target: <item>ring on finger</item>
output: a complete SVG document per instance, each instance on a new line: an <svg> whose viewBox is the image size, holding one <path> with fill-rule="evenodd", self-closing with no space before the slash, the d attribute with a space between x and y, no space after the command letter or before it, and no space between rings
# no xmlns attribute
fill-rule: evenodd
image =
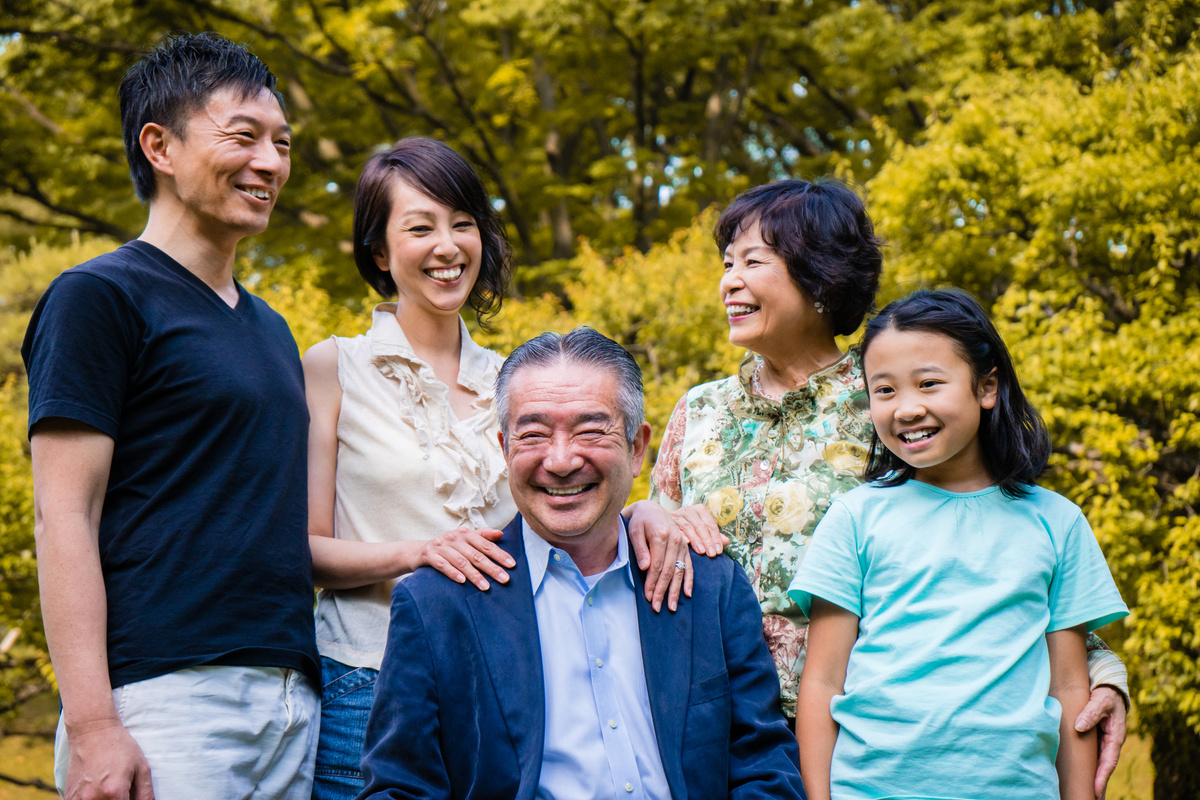
<svg viewBox="0 0 1200 800"><path fill-rule="evenodd" d="M677 560L675 563L676 570L681 571L686 571L686 563L682 560Z"/></svg>

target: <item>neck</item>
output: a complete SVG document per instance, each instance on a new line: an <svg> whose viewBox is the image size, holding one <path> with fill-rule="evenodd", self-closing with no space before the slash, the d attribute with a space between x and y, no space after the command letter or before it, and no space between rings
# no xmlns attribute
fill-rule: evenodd
<svg viewBox="0 0 1200 800"><path fill-rule="evenodd" d="M602 572L612 564L618 553L618 537L624 535L624 529L618 519L606 525L599 523L589 532L577 536L567 537L558 537L534 530L540 537L569 555L582 575L587 576Z"/></svg>
<svg viewBox="0 0 1200 800"><path fill-rule="evenodd" d="M455 314L448 314L435 317L406 312L401 303L396 302L395 316L409 343L416 355L431 366L451 361L456 365L460 357L462 344L462 330L459 316Z"/></svg>
<svg viewBox="0 0 1200 800"><path fill-rule="evenodd" d="M760 386L766 393L777 396L806 385L811 375L835 363L844 356L831 336L826 340L804 342L804 346L791 351L764 353L758 353L763 362L759 375Z"/></svg>
<svg viewBox="0 0 1200 800"><path fill-rule="evenodd" d="M231 305L237 302L237 292L233 277L233 269L237 243L242 237L233 233L219 241L205 235L190 224L187 215L173 212L169 203L151 201L147 225L139 239L158 248L200 279L228 302L232 299Z"/></svg>

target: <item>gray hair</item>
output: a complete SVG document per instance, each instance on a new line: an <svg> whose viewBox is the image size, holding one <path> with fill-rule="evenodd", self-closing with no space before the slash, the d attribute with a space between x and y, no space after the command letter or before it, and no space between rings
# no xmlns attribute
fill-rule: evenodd
<svg viewBox="0 0 1200 800"><path fill-rule="evenodd" d="M624 422L624 432L628 445L632 445L644 420L644 406L642 373L635 359L625 348L592 328L580 326L565 335L552 332L543 333L516 348L503 364L496 379L495 398L501 429L507 436L510 418L509 388L514 375L522 368L552 366L565 363L571 363L608 370L618 378L617 403Z"/></svg>

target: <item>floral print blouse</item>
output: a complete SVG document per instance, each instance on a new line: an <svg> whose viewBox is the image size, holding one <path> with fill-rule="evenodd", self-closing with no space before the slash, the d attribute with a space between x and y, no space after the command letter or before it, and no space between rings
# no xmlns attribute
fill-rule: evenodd
<svg viewBox="0 0 1200 800"><path fill-rule="evenodd" d="M807 620L787 595L787 589L798 568L805 546L833 499L860 484L872 431L863 376L857 352L852 351L836 363L811 375L807 384L784 395L781 402L760 396L751 388L757 357L749 353L740 366L738 375L692 388L678 403L666 428L652 475L651 498L670 509L692 504L705 504L730 542L726 552L747 570L764 614L764 632L779 672L784 712L795 717L799 678L803 663Z"/></svg>

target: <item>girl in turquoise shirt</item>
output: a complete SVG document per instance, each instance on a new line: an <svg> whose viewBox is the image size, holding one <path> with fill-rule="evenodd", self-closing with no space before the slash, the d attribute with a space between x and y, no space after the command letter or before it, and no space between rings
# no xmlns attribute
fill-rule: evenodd
<svg viewBox="0 0 1200 800"><path fill-rule="evenodd" d="M1040 800L1051 797L1091 800L1096 756L1095 734L1077 734L1071 723L1089 699L1085 634L1127 614L1093 535L1079 508L1061 496L1033 485L1051 453L1046 425L1024 397L1004 343L978 302L959 291L921 291L890 305L868 324L861 350L875 432L864 485L837 499L818 527L789 593L811 618L807 662L801 681L797 722L804 782L810 798L892 798Z"/></svg>

